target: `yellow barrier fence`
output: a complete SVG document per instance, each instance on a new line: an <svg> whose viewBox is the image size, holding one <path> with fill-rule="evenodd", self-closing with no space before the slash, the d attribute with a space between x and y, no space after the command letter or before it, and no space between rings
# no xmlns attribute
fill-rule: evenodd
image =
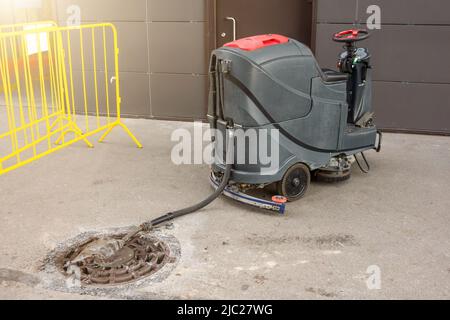
<svg viewBox="0 0 450 320"><path fill-rule="evenodd" d="M58 26L56 22L54 21L49 20L47 21L29 22L25 23L13 24L4 25L0 25L0 32L3 33L18 32L28 30L34 30L46 28L51 27L56 27Z"/></svg>
<svg viewBox="0 0 450 320"><path fill-rule="evenodd" d="M116 127L121 127L131 138L138 147L143 146L123 123L121 117L120 81L118 57L119 53L117 32L113 24L107 23L67 27L59 27L52 22L0 26L0 175L20 167L79 141L83 141L89 147L94 146L87 138L101 133L100 142Z"/></svg>
<svg viewBox="0 0 450 320"><path fill-rule="evenodd" d="M0 25L0 33L4 33L17 32L28 30L34 30L36 31L40 29L51 27L57 27L57 23L53 21L43 21L39 22L27 23L14 24L4 25ZM11 90L17 90L17 88L14 83L13 83L11 87ZM3 93L3 89L4 88L0 87L0 93Z"/></svg>

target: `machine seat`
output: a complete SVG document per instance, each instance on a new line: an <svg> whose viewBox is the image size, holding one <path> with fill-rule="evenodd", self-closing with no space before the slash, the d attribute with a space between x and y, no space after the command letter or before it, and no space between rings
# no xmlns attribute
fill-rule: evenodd
<svg viewBox="0 0 450 320"><path fill-rule="evenodd" d="M334 82L345 81L349 79L349 74L345 73L338 72L330 69L322 69L322 79L326 82Z"/></svg>

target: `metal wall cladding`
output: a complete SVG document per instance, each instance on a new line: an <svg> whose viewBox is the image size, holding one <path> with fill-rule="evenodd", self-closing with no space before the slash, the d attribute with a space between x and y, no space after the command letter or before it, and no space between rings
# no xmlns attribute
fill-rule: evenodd
<svg viewBox="0 0 450 320"><path fill-rule="evenodd" d="M371 38L356 45L367 47L372 55L373 74L376 81L388 81L438 83L450 83L450 73L439 71L444 70L450 70L450 59L445 59L446 53L450 51L450 41L440 41L446 38L450 38L450 26L426 26L420 25L405 26L384 25L381 30L371 30ZM317 24L317 37L321 40L317 42L316 52L317 58L321 66L336 69L337 56L343 50L341 44L336 43L331 40L332 34L339 30L347 29L353 27L345 24ZM357 27L364 27L362 24Z"/></svg>
<svg viewBox="0 0 450 320"><path fill-rule="evenodd" d="M443 24L450 24L450 16L448 13L450 10L450 2L446 0L348 0L317 0L317 23L365 23L368 17L367 9L372 5L376 5L380 7L382 11L382 19L384 24L426 24L430 25Z"/></svg>
<svg viewBox="0 0 450 320"><path fill-rule="evenodd" d="M152 110L152 116L159 118L194 120L205 119L207 107L207 67L208 59L206 51L207 28L206 9L206 0L148 0L147 8L150 79Z"/></svg>
<svg viewBox="0 0 450 320"><path fill-rule="evenodd" d="M45 0L45 6L53 10L22 10L15 8L12 0L0 0L0 23L5 24L41 20L52 18L64 26L71 14L70 7L75 5L80 8L82 23L110 21L116 25L119 33L120 62L123 90L123 114L147 117L194 119L203 118L206 113L206 81L208 56L206 49L208 30L206 3L213 0L134 0L130 1L116 0ZM381 7L382 29L373 31L372 38L362 44L369 48L373 55L374 75L374 98L380 127L441 132L449 133L448 126L443 119L450 119L448 96L442 93L450 91L450 61L447 57L450 49L450 0L339 0L317 0L317 17L316 50L317 58L322 67L336 68L337 56L341 50L341 45L331 42L331 35L338 30L351 28L355 24L364 27L369 15L366 11L370 5L377 5Z"/></svg>
<svg viewBox="0 0 450 320"><path fill-rule="evenodd" d="M150 70L154 73L169 73L176 74L180 73L189 74L207 74L205 39L205 27L203 23L167 22L154 22L149 24L148 30L149 32L150 60Z"/></svg>
<svg viewBox="0 0 450 320"><path fill-rule="evenodd" d="M321 66L336 69L337 56L342 50L341 45L331 41L332 34L338 31L356 27L367 28L368 10L369 5L378 5L381 10L381 30L371 30L371 38L358 45L368 47L373 56L372 60L374 81L374 100L377 117L377 124L382 128L450 134L450 127L445 119L450 119L450 73L444 71L450 69L450 60L445 58L450 50L450 14L450 2L445 0L428 1L422 0L343 0L338 7L333 0L318 0L316 47L316 55Z"/></svg>
<svg viewBox="0 0 450 320"><path fill-rule="evenodd" d="M371 5L378 5L382 11L382 20L384 24L403 24L422 25L420 24L434 25L443 24L450 25L450 1L446 0L363 0L359 0L358 11L359 21L364 22L367 18L367 8Z"/></svg>
<svg viewBox="0 0 450 320"><path fill-rule="evenodd" d="M159 22L170 22L191 21L206 22L206 11L205 0L149 0L147 8L148 16L150 21Z"/></svg>
<svg viewBox="0 0 450 320"><path fill-rule="evenodd" d="M51 3L54 8L52 19L64 27L79 7L81 23L111 22L117 27L120 52L119 61L122 83L122 109L124 115L155 118L186 119L205 119L207 104L207 73L208 55L206 51L207 31L206 0L132 0L128 1L118 0L43 0ZM33 21L46 19L50 17L24 14L24 18L15 12L12 0L0 0L0 24L15 23L14 19L28 20ZM81 70L81 57L74 57L74 71ZM79 40L75 35L71 43L75 52L79 46ZM103 72L104 66L102 62L97 67L97 72ZM93 67L88 62L84 69L90 71ZM84 48L87 52L91 50L89 41ZM97 42L97 51L103 45ZM112 60L107 65L111 67ZM91 35L84 35L85 39Z"/></svg>
<svg viewBox="0 0 450 320"><path fill-rule="evenodd" d="M206 75L175 74L165 73L155 73L151 75L153 114L159 117L168 119L201 120L205 118L207 99L206 89L208 80Z"/></svg>
<svg viewBox="0 0 450 320"><path fill-rule="evenodd" d="M67 16L68 7L77 6L81 9L81 16L83 21L106 21L110 22L123 21L129 22L130 21L146 21L146 16L147 0L131 0L129 1L117 0L53 0L56 1L58 17L61 18Z"/></svg>
<svg viewBox="0 0 450 320"><path fill-rule="evenodd" d="M357 21L357 0L341 0L337 1L329 0L317 0L317 14L316 21L319 23L352 23Z"/></svg>
<svg viewBox="0 0 450 320"><path fill-rule="evenodd" d="M114 12L128 11L122 8L130 5L134 6L127 18L119 17L123 22L116 23L119 31L119 46L121 50L121 70L139 74L127 76L133 83L142 78L141 73L146 73L148 86L139 86L134 90L124 90L124 95L129 91L135 91L135 97L129 96L131 114L158 118L189 119L204 119L206 111L206 86L207 60L205 48L206 30L205 0L142 0L123 3ZM143 97L140 108L137 97ZM111 12L112 19L115 13ZM130 82L129 88L133 87Z"/></svg>
<svg viewBox="0 0 450 320"><path fill-rule="evenodd" d="M374 90L375 94L374 99L377 115L377 123L381 123L384 128L393 129L410 129L427 132L450 133L450 93L450 84L444 84L406 83L381 81L374 84Z"/></svg>

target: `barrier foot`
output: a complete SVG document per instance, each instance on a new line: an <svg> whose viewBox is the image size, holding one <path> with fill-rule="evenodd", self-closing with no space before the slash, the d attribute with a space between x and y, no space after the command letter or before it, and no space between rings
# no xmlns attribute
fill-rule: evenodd
<svg viewBox="0 0 450 320"><path fill-rule="evenodd" d="M143 148L143 146L139 141L132 133L128 128L126 125L121 122L120 121L119 126L121 126L126 133L127 133L137 146L139 149Z"/></svg>
<svg viewBox="0 0 450 320"><path fill-rule="evenodd" d="M117 123L113 123L115 124L112 124L100 138L99 141L100 143L104 141L105 139L110 133L117 125Z"/></svg>
<svg viewBox="0 0 450 320"><path fill-rule="evenodd" d="M85 135L83 133L76 124L72 124L73 128L72 128L76 135L82 137ZM89 148L94 148L94 146L85 136L82 140L84 141Z"/></svg>
<svg viewBox="0 0 450 320"><path fill-rule="evenodd" d="M63 131L60 136L55 142L56 145L60 145L64 136L71 132L73 132L76 136L81 137L83 137L83 133L77 128L73 126L67 130ZM90 148L94 148L93 144L86 138L85 137L81 139L86 143L86 145Z"/></svg>
<svg viewBox="0 0 450 320"><path fill-rule="evenodd" d="M117 122L117 123L112 124L110 128L105 132L99 140L99 142L103 142L105 139L111 132L116 126L120 126L129 136L134 142L138 148L143 148L143 146L139 141L132 133L128 128L126 125L121 122Z"/></svg>

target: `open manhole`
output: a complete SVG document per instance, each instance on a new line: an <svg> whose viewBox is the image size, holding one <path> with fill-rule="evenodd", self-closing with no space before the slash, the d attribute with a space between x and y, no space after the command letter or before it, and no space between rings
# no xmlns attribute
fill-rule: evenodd
<svg viewBox="0 0 450 320"><path fill-rule="evenodd" d="M144 235L138 235L132 238L124 245L120 242L124 234L115 236L101 237L92 237L82 243L69 248L58 257L56 263L59 270L67 277L72 277L75 275L79 278L80 284L84 286L111 286L125 284L137 281L150 276L156 273L169 263L173 263L176 259L171 256L170 246L162 240L158 238Z"/></svg>

